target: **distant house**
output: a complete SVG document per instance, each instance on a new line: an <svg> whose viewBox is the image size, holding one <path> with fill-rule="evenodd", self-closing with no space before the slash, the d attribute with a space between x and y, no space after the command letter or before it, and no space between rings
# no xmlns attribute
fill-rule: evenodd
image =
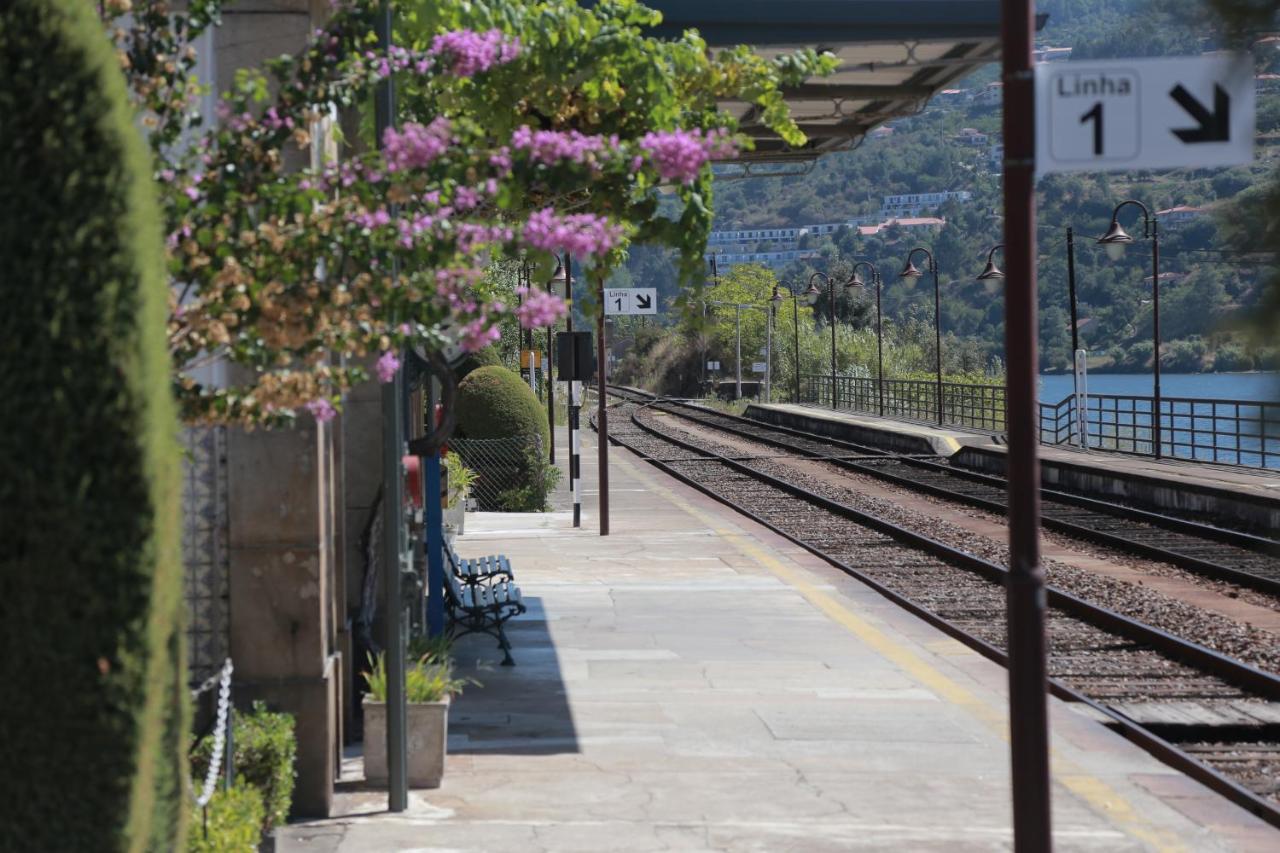
<svg viewBox="0 0 1280 853"><path fill-rule="evenodd" d="M1004 155L1004 146L1003 142L993 142L990 147L988 156L992 168L998 170L1002 168Z"/></svg>
<svg viewBox="0 0 1280 853"><path fill-rule="evenodd" d="M975 128L969 127L965 127L955 134L952 138L959 143L965 145L979 147L987 145L989 140L989 136Z"/></svg>
<svg viewBox="0 0 1280 853"><path fill-rule="evenodd" d="M963 104L969 102L973 99L973 94L969 89L946 89L937 93L933 98L941 105L952 105Z"/></svg>
<svg viewBox="0 0 1280 853"><path fill-rule="evenodd" d="M880 220L918 216L926 210L934 210L951 201L964 204L971 200L972 194L968 191L947 191L941 192L902 194L883 197L880 212Z"/></svg>
<svg viewBox="0 0 1280 853"><path fill-rule="evenodd" d="M1056 62L1070 60L1072 53L1072 47L1055 47L1045 46L1035 48L1033 54L1034 61L1037 63Z"/></svg>
<svg viewBox="0 0 1280 853"><path fill-rule="evenodd" d="M757 263L772 267L780 267L796 260L808 260L819 256L819 252L812 250L784 250L780 251L723 253L714 253L718 269L726 270L735 264ZM712 258L708 253L707 258Z"/></svg>
<svg viewBox="0 0 1280 853"><path fill-rule="evenodd" d="M1201 218L1207 212L1205 208L1181 205L1162 210L1156 212L1157 221L1169 229L1176 229Z"/></svg>
<svg viewBox="0 0 1280 853"><path fill-rule="evenodd" d="M976 93L973 99L974 103L980 105L991 105L993 106L1001 104L1003 95L1002 86L1002 82L992 82Z"/></svg>
<svg viewBox="0 0 1280 853"><path fill-rule="evenodd" d="M1187 273L1181 272L1166 271L1160 273L1160 281L1162 285L1173 284L1187 277ZM1143 282L1149 284L1152 280L1152 276L1148 275L1144 277Z"/></svg>
<svg viewBox="0 0 1280 853"><path fill-rule="evenodd" d="M894 127L886 125L881 125L867 133L867 139L882 139L890 137L894 134Z"/></svg>
<svg viewBox="0 0 1280 853"><path fill-rule="evenodd" d="M910 230L937 230L944 226L946 222L945 218L931 217L907 217L890 219L873 225L858 226L858 235L863 236L875 236L892 227Z"/></svg>

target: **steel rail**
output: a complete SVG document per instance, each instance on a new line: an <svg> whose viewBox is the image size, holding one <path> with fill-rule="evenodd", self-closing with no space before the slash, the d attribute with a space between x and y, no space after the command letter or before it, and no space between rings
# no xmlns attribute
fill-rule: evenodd
<svg viewBox="0 0 1280 853"><path fill-rule="evenodd" d="M669 413L757 442L868 475L893 484L1004 515L1006 503L890 472L876 465L874 457L949 477L1003 489L1006 481L995 476L962 470L914 455L894 454L855 443L711 410L682 401L650 399L654 404L695 410L699 416L724 419L750 427L860 452L864 459L851 459L832 456L745 429L707 422L684 412ZM1192 572L1280 597L1280 578L1267 577L1180 551L1155 545L1045 514L1041 522L1044 528L1094 542L1126 552L1175 565ZM1280 542L1188 520L1049 489L1041 489L1047 501L1069 505L1124 520L1138 521L1167 531L1219 543L1270 556L1280 553Z"/></svg>
<svg viewBox="0 0 1280 853"><path fill-rule="evenodd" d="M1076 597L1050 586L1046 588L1050 604L1086 623L1146 645L1172 659L1272 699L1280 698L1280 678ZM997 584L1003 584L1005 568L902 527L831 500L644 425L633 412L631 422L646 434L694 453L697 460L716 463L840 516L885 534L907 546L919 548L963 570L971 571ZM1262 797L1185 752L1136 721L1056 679L1049 678L1049 690L1060 699L1079 702L1107 717L1116 730L1163 762L1184 773L1273 826L1280 828L1280 805ZM879 594L1000 665L1007 666L1006 652L974 635L872 577L753 512L629 442L622 435L611 434L609 440L627 448L668 475L748 517L872 588ZM645 409L660 401L656 399L640 406Z"/></svg>

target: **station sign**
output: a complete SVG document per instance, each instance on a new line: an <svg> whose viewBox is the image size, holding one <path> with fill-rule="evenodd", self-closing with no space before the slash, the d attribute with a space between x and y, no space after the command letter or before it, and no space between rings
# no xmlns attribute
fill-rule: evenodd
<svg viewBox="0 0 1280 853"><path fill-rule="evenodd" d="M656 288L615 288L604 290L605 315L653 315L657 313L657 295Z"/></svg>
<svg viewBox="0 0 1280 853"><path fill-rule="evenodd" d="M1151 59L1119 59L1040 64L1036 66L1037 112L1037 173L1229 166L1253 162L1256 99L1253 63L1249 56L1238 54L1210 54L1201 56Z"/></svg>
<svg viewBox="0 0 1280 853"><path fill-rule="evenodd" d="M752 365L752 369L754 373L765 373L767 369L767 366L765 362L754 362Z"/></svg>
<svg viewBox="0 0 1280 853"><path fill-rule="evenodd" d="M709 360L707 363L707 370L718 371L721 369L721 362L713 360Z"/></svg>

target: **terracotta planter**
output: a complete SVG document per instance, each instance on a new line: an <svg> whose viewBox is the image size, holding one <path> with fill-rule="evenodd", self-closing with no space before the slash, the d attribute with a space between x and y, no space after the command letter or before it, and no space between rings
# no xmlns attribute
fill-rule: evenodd
<svg viewBox="0 0 1280 853"><path fill-rule="evenodd" d="M411 703L407 704L408 784L414 788L434 788L439 786L443 777L446 749L449 699L432 703ZM366 781L376 784L386 784L388 777L386 746L386 704L365 699L363 704L364 716L364 765Z"/></svg>

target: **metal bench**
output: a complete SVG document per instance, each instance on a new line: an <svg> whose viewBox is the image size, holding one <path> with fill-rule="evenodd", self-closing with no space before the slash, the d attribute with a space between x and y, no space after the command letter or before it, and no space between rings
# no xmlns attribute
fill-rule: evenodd
<svg viewBox="0 0 1280 853"><path fill-rule="evenodd" d="M470 585L480 582L487 582L495 578L513 581L513 573L508 558L503 555L493 555L469 559L461 558L451 544L446 546L446 556L450 564L450 569L462 581Z"/></svg>
<svg viewBox="0 0 1280 853"><path fill-rule="evenodd" d="M501 665L514 665L504 627L506 621L526 611L521 592L513 580L509 564L502 558L500 563L479 563L461 560L451 548L446 548L451 569L444 573L446 581L445 589L451 624L451 636L455 638L472 633L483 633L495 638L505 655ZM466 574L462 573L464 564L469 567ZM492 566L492 570L486 572L485 566Z"/></svg>

